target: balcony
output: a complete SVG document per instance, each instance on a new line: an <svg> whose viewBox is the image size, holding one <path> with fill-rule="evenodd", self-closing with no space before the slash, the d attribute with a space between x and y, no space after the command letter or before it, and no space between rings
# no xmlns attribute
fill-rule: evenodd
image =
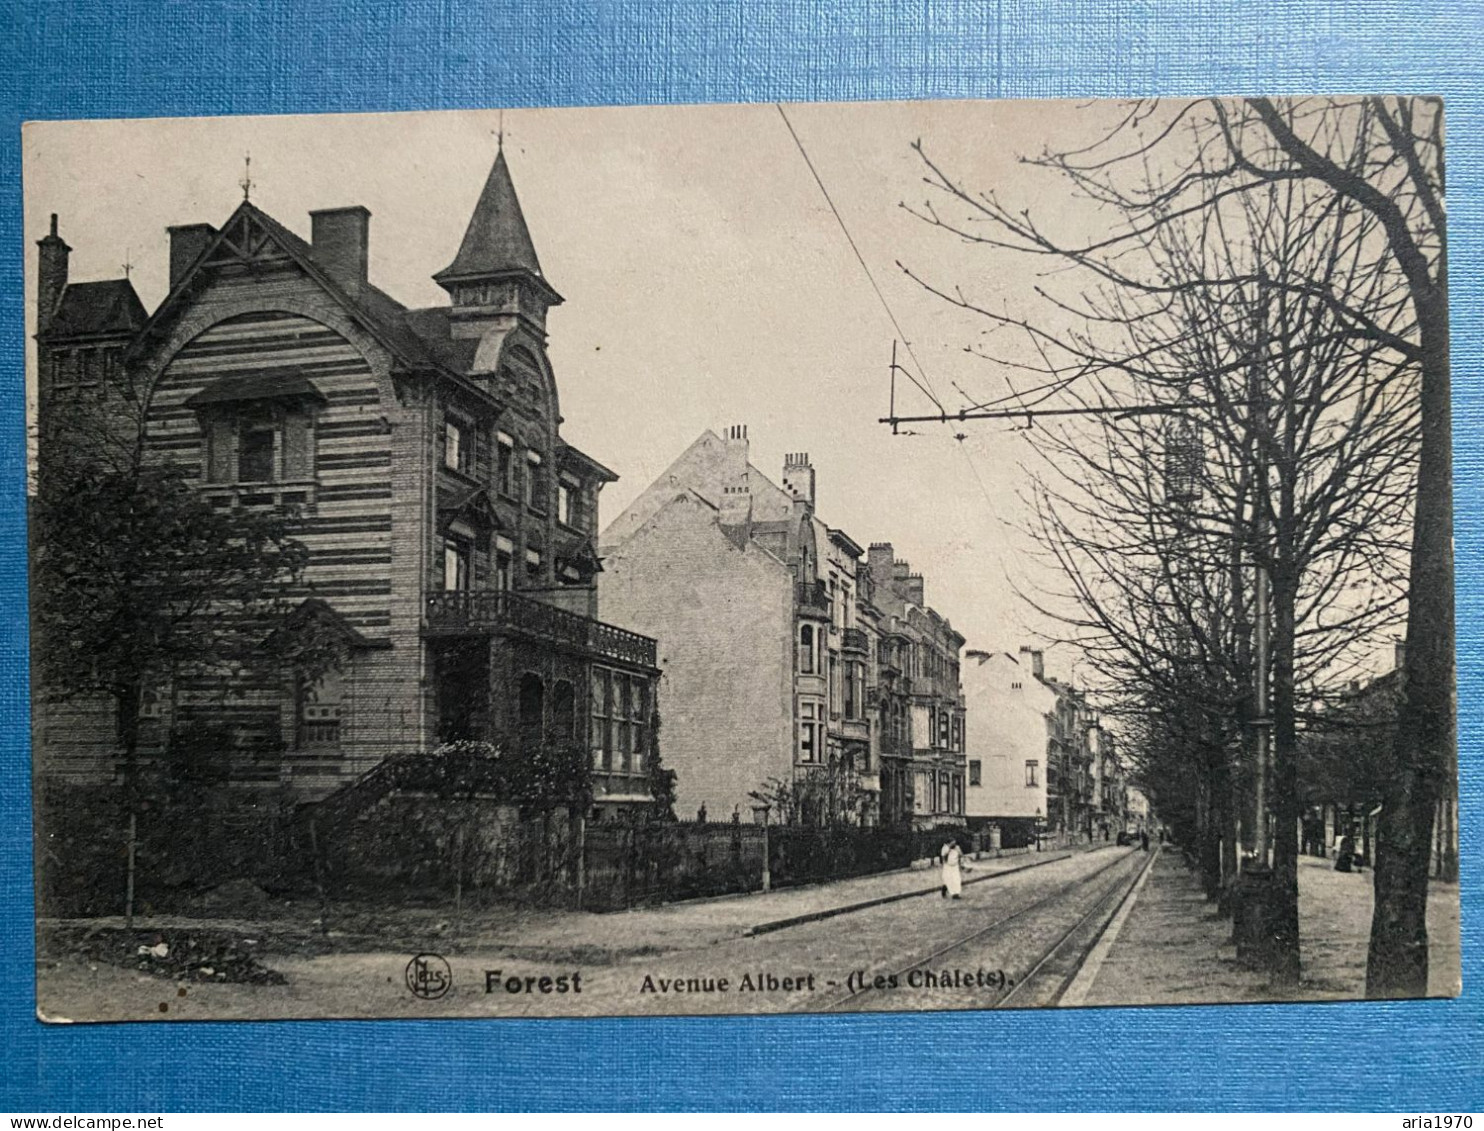
<svg viewBox="0 0 1484 1131"><path fill-rule="evenodd" d="M842 650L864 654L868 652L868 645L867 636L863 629L846 627L842 632Z"/></svg>
<svg viewBox="0 0 1484 1131"><path fill-rule="evenodd" d="M827 618L833 614L828 588L823 581L796 582L796 598L800 612L811 613Z"/></svg>
<svg viewBox="0 0 1484 1131"><path fill-rule="evenodd" d="M879 738L879 752L882 757L910 759L913 755L911 739L899 738L883 735Z"/></svg>
<svg viewBox="0 0 1484 1131"><path fill-rule="evenodd" d="M428 636L454 636L487 633L506 633L540 641L557 648L647 668L656 668L656 641L642 635L552 606L514 592L499 590L447 590L426 593L423 633Z"/></svg>

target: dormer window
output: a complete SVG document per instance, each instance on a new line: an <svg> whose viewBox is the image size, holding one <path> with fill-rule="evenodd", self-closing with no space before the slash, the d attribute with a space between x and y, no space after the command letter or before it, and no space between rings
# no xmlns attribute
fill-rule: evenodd
<svg viewBox="0 0 1484 1131"><path fill-rule="evenodd" d="M187 399L186 405L197 410L205 440L203 458L204 479L211 484L305 483L315 478L314 413L325 400L313 383L291 371L224 378Z"/></svg>

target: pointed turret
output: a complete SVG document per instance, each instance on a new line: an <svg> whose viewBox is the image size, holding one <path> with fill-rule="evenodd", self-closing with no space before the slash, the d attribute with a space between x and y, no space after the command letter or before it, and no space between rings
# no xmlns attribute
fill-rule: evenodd
<svg viewBox="0 0 1484 1131"><path fill-rule="evenodd" d="M526 318L544 331L546 309L562 302L562 297L544 278L515 190L502 147L498 152L453 263L432 277L450 294L456 312L475 319L508 314Z"/></svg>

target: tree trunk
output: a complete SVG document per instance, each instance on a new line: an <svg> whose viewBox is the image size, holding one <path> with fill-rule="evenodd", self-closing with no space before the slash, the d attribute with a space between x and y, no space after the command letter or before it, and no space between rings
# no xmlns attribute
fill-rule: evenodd
<svg viewBox="0 0 1484 1131"><path fill-rule="evenodd" d="M1297 766L1294 663L1297 578L1290 562L1280 558L1272 572L1272 767L1270 799L1273 815L1271 830L1273 881L1277 892L1273 908L1274 976L1281 983L1296 984L1300 971L1300 947L1297 874L1298 858L1297 824L1300 813Z"/></svg>
<svg viewBox="0 0 1484 1131"><path fill-rule="evenodd" d="M1449 338L1445 284L1414 295L1422 339L1421 444L1410 573L1403 693L1390 772L1384 775L1383 809L1378 822L1374 880L1375 902L1368 956L1366 995L1371 998L1425 997L1428 982L1427 897L1433 820L1440 792L1454 777L1456 737L1454 726L1454 590L1452 528Z"/></svg>

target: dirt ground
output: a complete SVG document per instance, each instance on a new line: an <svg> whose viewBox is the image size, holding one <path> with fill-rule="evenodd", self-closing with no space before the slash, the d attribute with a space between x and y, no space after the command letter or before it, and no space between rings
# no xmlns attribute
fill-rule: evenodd
<svg viewBox="0 0 1484 1131"><path fill-rule="evenodd" d="M1344 1000L1364 997L1366 956L1373 902L1371 872L1336 873L1332 861L1302 857L1299 870L1301 979L1298 989L1270 987L1265 976L1239 966L1231 940L1231 925L1205 899L1197 881L1173 852L1161 856L1085 1000L1088 1005ZM1457 996L1461 983L1458 885L1434 884L1429 891L1430 997Z"/></svg>

